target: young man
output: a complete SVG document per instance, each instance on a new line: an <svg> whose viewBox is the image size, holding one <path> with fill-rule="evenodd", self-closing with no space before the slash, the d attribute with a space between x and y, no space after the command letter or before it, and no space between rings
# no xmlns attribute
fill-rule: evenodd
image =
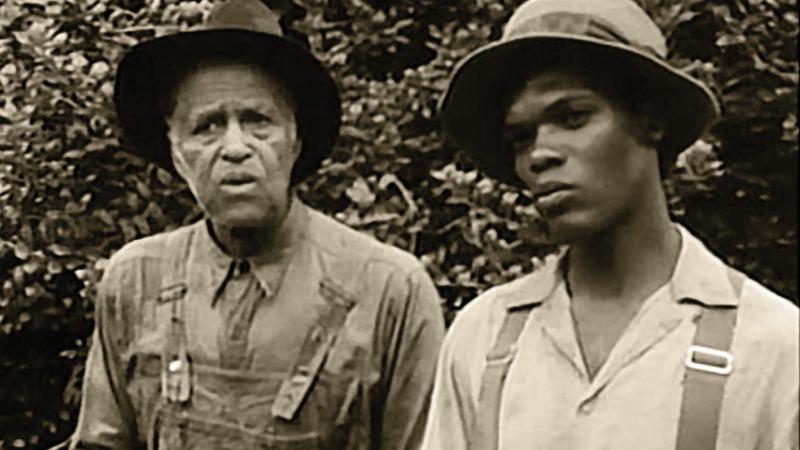
<svg viewBox="0 0 800 450"><path fill-rule="evenodd" d="M134 448L412 448L419 445L426 416L436 357L444 329L436 290L421 264L411 255L362 235L303 205L294 194L294 186L316 170L335 142L340 120L340 102L335 83L311 54L282 37L277 16L257 0L232 0L217 6L202 29L164 37L135 46L124 58L118 71L115 99L121 125L137 153L175 170L185 179L206 215L204 221L128 244L112 257L98 292L95 332L86 370L80 419L72 447L129 449Z"/></svg>
<svg viewBox="0 0 800 450"><path fill-rule="evenodd" d="M725 264L686 229L670 220L658 168L698 138L718 112L714 97L705 86L667 64L664 38L650 18L631 0L529 0L514 13L501 40L471 53L456 69L441 106L444 131L491 176L531 189L548 239L565 249L534 273L484 293L457 315L441 353L423 449L615 448L708 449L798 448L798 308Z"/></svg>

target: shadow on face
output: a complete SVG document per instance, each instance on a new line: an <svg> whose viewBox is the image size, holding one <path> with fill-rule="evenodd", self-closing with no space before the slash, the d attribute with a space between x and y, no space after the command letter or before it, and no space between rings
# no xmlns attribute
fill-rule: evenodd
<svg viewBox="0 0 800 450"><path fill-rule="evenodd" d="M199 64L184 74L174 88L174 107L167 120L173 161L178 172L187 182L200 205L213 222L226 227L271 228L278 225L288 211L292 168L300 152L301 139L298 134L294 108L291 99L278 83L262 70L252 65L238 61L208 61Z"/></svg>
<svg viewBox="0 0 800 450"><path fill-rule="evenodd" d="M503 123L505 150L513 152L516 173L533 193L535 205L544 219L549 240L559 244L582 239L625 221L638 214L648 214L655 206L661 189L658 168L658 155L654 146L644 142L636 131L637 123L614 92L602 83L592 82L587 75L572 70L561 69L540 71L532 75L510 96Z"/></svg>

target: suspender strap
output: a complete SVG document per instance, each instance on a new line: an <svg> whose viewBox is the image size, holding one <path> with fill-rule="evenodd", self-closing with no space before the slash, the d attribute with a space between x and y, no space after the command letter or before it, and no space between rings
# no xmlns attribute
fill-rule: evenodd
<svg viewBox="0 0 800 450"><path fill-rule="evenodd" d="M282 383L276 398L273 403L271 410L273 416L289 421L295 418L303 402L309 393L330 349L334 344L337 334L344 325L348 314L355 305L355 301L349 296L345 295L341 289L326 279L320 283L319 291L321 295L327 302L327 310L321 314L317 322L310 329L301 348L299 356L291 373Z"/></svg>
<svg viewBox="0 0 800 450"><path fill-rule="evenodd" d="M169 255L170 265L164 275L157 303L169 305L170 315L166 339L162 354L161 387L162 400L169 403L187 403L191 396L191 370L187 344L186 328L184 307L187 290L186 269L191 238L178 234L169 235L165 248L171 249L173 253Z"/></svg>
<svg viewBox="0 0 800 450"><path fill-rule="evenodd" d="M470 450L492 450L498 447L498 433L501 403L503 386L510 366L516 353L516 343L523 329L530 312L534 304L508 310L493 347L486 358L486 365L482 377L475 423L471 428L472 435L467 442Z"/></svg>
<svg viewBox="0 0 800 450"><path fill-rule="evenodd" d="M716 448L719 421L724 389L729 375L733 369L733 356L729 352L734 333L737 311L736 307L703 307L697 323L697 329L694 341L687 354L683 393L676 445L677 450L704 450ZM730 270L730 278L738 296L745 279L741 273Z"/></svg>

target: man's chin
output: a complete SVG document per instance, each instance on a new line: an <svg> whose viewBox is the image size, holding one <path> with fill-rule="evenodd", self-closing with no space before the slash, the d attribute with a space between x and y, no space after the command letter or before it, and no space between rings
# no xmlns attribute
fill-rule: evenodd
<svg viewBox="0 0 800 450"><path fill-rule="evenodd" d="M265 214L265 210L255 211L247 211L246 208L240 208L234 211L221 212L208 214L213 222L229 229L243 229L272 228L280 224L282 218L274 208L270 208L270 214Z"/></svg>
<svg viewBox="0 0 800 450"><path fill-rule="evenodd" d="M597 227L586 221L567 215L562 216L554 217L544 220L542 228L544 239L548 244L557 245L570 245L582 241L591 237L596 231Z"/></svg>

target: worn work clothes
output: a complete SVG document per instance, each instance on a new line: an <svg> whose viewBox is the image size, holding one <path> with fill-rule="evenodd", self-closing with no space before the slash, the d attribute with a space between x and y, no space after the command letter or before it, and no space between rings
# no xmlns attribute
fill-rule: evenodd
<svg viewBox="0 0 800 450"><path fill-rule="evenodd" d="M620 338L595 378L590 381L581 355L558 257L552 258L532 274L482 294L460 313L449 331L442 349L423 449L465 450L470 424L487 418L484 411L476 410L484 364L510 306L535 304L519 337L516 355L509 369L502 396L499 427L499 449L675 449L687 350L694 339L696 327L693 320L702 306L682 299L690 298L707 305L738 305L738 319L732 344L734 370L725 386L717 448L724 449L798 449L798 332L798 308L748 278L737 297L727 272L728 268L685 229L680 227L683 244L671 281L647 299Z"/></svg>
<svg viewBox="0 0 800 450"><path fill-rule="evenodd" d="M80 418L72 443L118 448L141 448L159 432L162 446L175 415L160 400L162 356L170 312L179 304L164 294L164 280L175 275L172 258L185 254L186 292L182 293L188 352L191 359L193 391L187 409L191 417L184 445L212 448L301 447L335 445L350 448L413 448L419 444L425 420L437 353L444 331L436 290L421 264L410 255L350 229L296 201L284 226L291 227L290 242L279 257L266 261L252 260L244 270L216 246L204 222L130 243L112 257L99 287L95 331L86 370ZM338 303L352 304L314 379L310 392L292 421L273 416L271 408L282 382L289 377L311 327L322 319L333 295Z"/></svg>

